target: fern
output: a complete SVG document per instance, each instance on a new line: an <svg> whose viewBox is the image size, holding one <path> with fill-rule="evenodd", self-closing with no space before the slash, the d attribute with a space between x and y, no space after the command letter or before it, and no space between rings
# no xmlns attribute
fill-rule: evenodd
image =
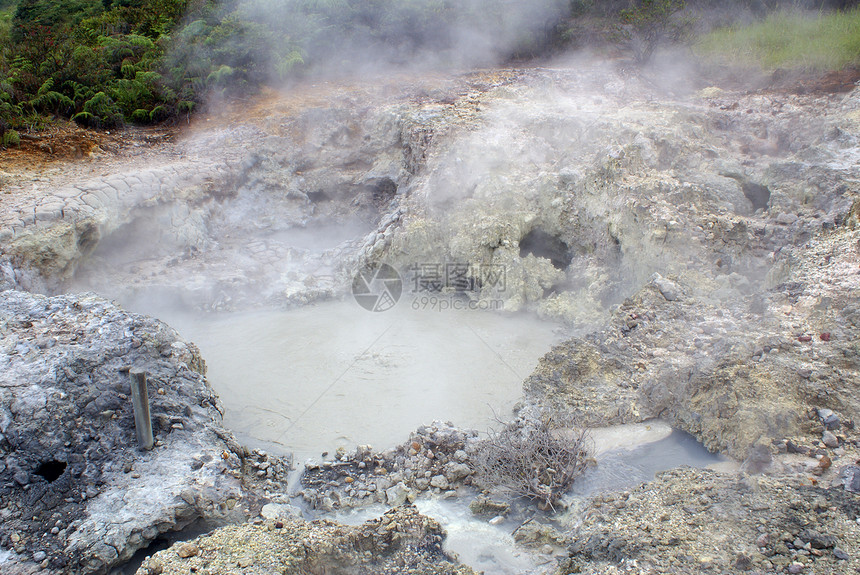
<svg viewBox="0 0 860 575"><path fill-rule="evenodd" d="M94 96L94 91L92 88L83 84L73 80L69 80L65 84L66 89L71 89L72 94L72 99L76 105L80 105Z"/></svg>
<svg viewBox="0 0 860 575"><path fill-rule="evenodd" d="M94 115L88 112L84 111L77 114L72 117L72 121L84 126L92 127L96 127L98 123L98 118Z"/></svg>
<svg viewBox="0 0 860 575"><path fill-rule="evenodd" d="M2 143L4 147L18 146L20 142L20 135L17 131L9 129L3 132L2 139Z"/></svg>
<svg viewBox="0 0 860 575"><path fill-rule="evenodd" d="M275 69L278 75L282 80L288 77L290 74L296 67L304 65L304 61L302 52L295 48L284 57L280 56L280 54L275 53Z"/></svg>
<svg viewBox="0 0 860 575"><path fill-rule="evenodd" d="M145 124L150 122L150 111L143 109L136 109L131 115L131 121L138 124Z"/></svg>
<svg viewBox="0 0 860 575"><path fill-rule="evenodd" d="M158 106L149 113L150 121L155 122L163 121L170 115L167 109L163 106Z"/></svg>
<svg viewBox="0 0 860 575"><path fill-rule="evenodd" d="M127 79L131 79L135 77L137 71L134 64L127 61L121 66L121 73L123 77Z"/></svg>
<svg viewBox="0 0 860 575"><path fill-rule="evenodd" d="M224 84L226 80L230 78L234 73L234 69L226 65L221 65L218 69L211 72L206 79L206 84L210 86L219 86Z"/></svg>
<svg viewBox="0 0 860 575"><path fill-rule="evenodd" d="M75 109L75 104L73 100L67 96L61 93L52 90L44 91L40 88L38 95L33 99L28 102L31 107L44 113L49 112L56 114L62 113L67 113Z"/></svg>
<svg viewBox="0 0 860 575"><path fill-rule="evenodd" d="M53 78L48 78L40 87L37 92L37 96L42 96L49 92L52 88L54 84Z"/></svg>

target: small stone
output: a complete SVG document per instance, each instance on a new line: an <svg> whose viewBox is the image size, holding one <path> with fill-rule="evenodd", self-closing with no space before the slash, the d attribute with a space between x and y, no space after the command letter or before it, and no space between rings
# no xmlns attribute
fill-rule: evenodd
<svg viewBox="0 0 860 575"><path fill-rule="evenodd" d="M751 559L746 554L740 553L736 556L734 564L734 568L738 570L746 571L750 569L752 565Z"/></svg>
<svg viewBox="0 0 860 575"><path fill-rule="evenodd" d="M756 546L759 547L765 547L768 545L769 541L769 537L767 533L762 533L756 540Z"/></svg>
<svg viewBox="0 0 860 575"><path fill-rule="evenodd" d="M468 465L461 463L450 463L445 466L445 475L450 484L452 483L470 476L472 472Z"/></svg>
<svg viewBox="0 0 860 575"><path fill-rule="evenodd" d="M430 483L432 487L438 488L443 490L448 489L449 485L448 479L443 475L436 475L431 478Z"/></svg>
<svg viewBox="0 0 860 575"><path fill-rule="evenodd" d="M793 542L792 541L792 546L796 549L801 549L804 547L805 543L799 538L795 538Z"/></svg>
<svg viewBox="0 0 860 575"><path fill-rule="evenodd" d="M198 546L193 543L186 542L179 545L176 551L177 555L181 558L189 558L195 556L200 552Z"/></svg>
<svg viewBox="0 0 860 575"><path fill-rule="evenodd" d="M287 504L269 503L262 507L260 514L263 518L270 520L283 520L291 517L300 518L302 517L302 513L300 509L292 505Z"/></svg>
<svg viewBox="0 0 860 575"><path fill-rule="evenodd" d="M479 516L490 517L498 515L506 515L510 510L510 505L502 501L495 501L485 496L479 496L469 504L469 509L473 515Z"/></svg>
<svg viewBox="0 0 860 575"><path fill-rule="evenodd" d="M551 545L547 544L541 548L541 552L546 555L552 555L554 551L554 549Z"/></svg>
<svg viewBox="0 0 860 575"><path fill-rule="evenodd" d="M841 421L839 417L835 414L831 414L826 418L822 419L823 424L827 430L835 430L839 429L841 425Z"/></svg>
<svg viewBox="0 0 860 575"><path fill-rule="evenodd" d="M798 220L798 216L794 214L788 213L780 213L777 217L776 222L781 225L790 225Z"/></svg>
<svg viewBox="0 0 860 575"><path fill-rule="evenodd" d="M823 470L826 470L832 466L832 459L826 454L821 457L818 464L818 467Z"/></svg>
<svg viewBox="0 0 860 575"><path fill-rule="evenodd" d="M59 527L55 526L53 527L52 527L51 531L50 531L52 535L56 535L58 534L60 530Z"/></svg>
<svg viewBox="0 0 860 575"><path fill-rule="evenodd" d="M792 574L798 574L802 572L804 568L804 564L797 562L793 562L789 565L788 570L788 572Z"/></svg>
<svg viewBox="0 0 860 575"><path fill-rule="evenodd" d="M833 433L827 430L822 433L822 441L827 447L834 448L839 446L839 441L837 437Z"/></svg>
<svg viewBox="0 0 860 575"><path fill-rule="evenodd" d="M846 560L846 561L850 559L850 557L846 552L841 549L837 547L834 547L833 551L834 557L838 560Z"/></svg>
<svg viewBox="0 0 860 575"><path fill-rule="evenodd" d="M786 449L787 453L796 453L805 454L809 451L807 447L801 446L790 440L786 441Z"/></svg>
<svg viewBox="0 0 860 575"><path fill-rule="evenodd" d="M810 546L815 549L827 549L835 546L836 540L832 535L824 534L811 530L804 530L799 535L800 539L809 542Z"/></svg>
<svg viewBox="0 0 860 575"><path fill-rule="evenodd" d="M33 554L33 560L38 563L42 562L43 561L47 558L47 554L43 551L39 551Z"/></svg>
<svg viewBox="0 0 860 575"><path fill-rule="evenodd" d="M409 490L403 482L400 482L395 485L387 489L385 493L388 505L395 507L404 504L409 496L410 492Z"/></svg>
<svg viewBox="0 0 860 575"><path fill-rule="evenodd" d="M489 520L489 524L492 525L496 526L502 524L505 520L504 516L500 515Z"/></svg>
<svg viewBox="0 0 860 575"><path fill-rule="evenodd" d="M680 287L674 282L663 277L656 273L652 278L654 284L667 301L676 301L681 297L682 293Z"/></svg>
<svg viewBox="0 0 860 575"><path fill-rule="evenodd" d="M847 491L855 493L860 493L860 466L850 465L843 468L841 475L844 488Z"/></svg>

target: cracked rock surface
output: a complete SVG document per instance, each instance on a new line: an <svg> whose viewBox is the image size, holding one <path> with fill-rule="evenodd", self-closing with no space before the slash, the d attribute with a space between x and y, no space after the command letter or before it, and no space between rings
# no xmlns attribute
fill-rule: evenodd
<svg viewBox="0 0 860 575"><path fill-rule="evenodd" d="M204 377L205 366L195 346L182 340L170 327L154 319L129 313L93 294L47 297L16 291L0 292L0 495L4 504L0 512L0 545L15 552L25 573L31 564L51 572L78 573L100 572L125 560L164 531L179 529L200 517L225 518L242 515L225 504L247 498L238 473L244 451L221 426L218 401ZM156 446L146 453L137 447L128 373L129 368L146 370ZM15 564L3 563L4 573L14 573Z"/></svg>

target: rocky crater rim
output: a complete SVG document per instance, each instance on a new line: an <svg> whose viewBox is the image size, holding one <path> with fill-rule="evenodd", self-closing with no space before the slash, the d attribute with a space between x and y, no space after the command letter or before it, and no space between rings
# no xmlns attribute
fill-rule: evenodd
<svg viewBox="0 0 860 575"><path fill-rule="evenodd" d="M839 571L843 561L858 562L856 529L858 381L858 213L858 91L836 96L745 93L709 89L686 97L668 96L642 78L600 69L482 73L381 101L350 90L336 94L334 106L293 106L245 124L202 132L177 147L176 161L133 170L121 165L102 177L40 182L4 195L0 229L0 288L0 324L0 447L4 452L0 481L4 502L0 547L14 551L25 569L103 573L164 532L205 516L229 521L255 514L287 473L291 462L242 447L222 425L219 401L208 385L200 352L165 325L88 294L44 296L80 284L120 298L147 292L173 294L184 305L209 310L301 305L342 295L362 265L386 262L405 270L417 263L454 262L470 269L469 289L445 288L475 301L500 300L506 312L527 311L572 324L574 336L550 350L524 384L524 412L564 411L588 428L663 420L743 463L741 477L694 470L675 471L629 493L592 500L568 547L567 574L639 557L663 570L691 557L707 567ZM310 469L304 478L308 502L323 509L345 506L373 479L373 499L398 506L424 490L447 492L470 479L467 431L439 428L421 430L391 459L368 452ZM719 534L658 537L628 533L632 526L655 521L703 527L680 502L691 496L702 510L714 507L696 481L732 502L715 526L743 522L743 545L713 557L699 544ZM128 368L145 368L155 388L156 449L136 452L126 389ZM318 223L356 221L370 228L325 250L297 249L283 234ZM394 535L339 531L326 559L363 562L354 552L368 536L383 548L396 547ZM448 559L438 554L437 525L407 511L397 525L434 545L405 545L432 563ZM755 493L757 510L774 509L755 529L741 518L747 492ZM788 502L799 497L812 533L795 526ZM505 269L504 287L476 274L486 265ZM287 523L281 518L239 528L271 533ZM200 557L201 543L175 554L181 559ZM163 558L148 570L171 569L176 557ZM249 568L264 559L229 556ZM410 457L423 466L396 469ZM640 550L658 548L655 560Z"/></svg>

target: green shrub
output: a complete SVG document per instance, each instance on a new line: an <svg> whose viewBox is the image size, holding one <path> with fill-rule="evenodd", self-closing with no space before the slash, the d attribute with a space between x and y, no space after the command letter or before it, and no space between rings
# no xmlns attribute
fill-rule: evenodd
<svg viewBox="0 0 860 575"><path fill-rule="evenodd" d="M99 119L91 113L85 111L76 114L72 117L72 121L80 125L88 127L99 127L98 121Z"/></svg>
<svg viewBox="0 0 860 575"><path fill-rule="evenodd" d="M131 121L138 124L146 124L150 122L150 111L143 109L138 109L131 113Z"/></svg>
<svg viewBox="0 0 860 575"><path fill-rule="evenodd" d="M40 112L57 114L61 113L66 114L75 110L75 104L73 100L65 95L52 89L54 82L52 78L48 78L42 85L37 92L36 97L29 101L29 105Z"/></svg>
<svg viewBox="0 0 860 575"><path fill-rule="evenodd" d="M149 118L151 122L155 123L160 122L170 117L169 110L164 106L156 106L149 114Z"/></svg>
<svg viewBox="0 0 860 575"><path fill-rule="evenodd" d="M2 145L5 147L18 146L20 142L20 135L16 130L8 129L3 132L2 139Z"/></svg>
<svg viewBox="0 0 860 575"><path fill-rule="evenodd" d="M81 120L87 125L94 127L108 128L123 124L123 118L122 114L114 101L105 93L105 92L100 91L84 103L82 112L88 115L78 114L75 118L81 117Z"/></svg>
<svg viewBox="0 0 860 575"><path fill-rule="evenodd" d="M255 88L273 79L285 80L336 55L341 61L362 56L345 48L355 45L378 46L407 62L419 49L444 50L451 47L453 26L480 26L501 30L516 30L521 4L505 0L483 0L479 3L455 3L448 0L180 0L21 0L4 17L0 3L0 78L7 78L12 90L0 91L12 107L7 110L11 125L24 121L24 114L64 114L82 125L107 127L119 124L124 118L140 123L146 110L151 122L190 112L213 91L224 94ZM520 34L521 54L539 51L542 42L534 35ZM593 0L570 0L570 13L590 6ZM540 0L544 6L566 4L565 0ZM52 88L40 91L48 79Z"/></svg>

